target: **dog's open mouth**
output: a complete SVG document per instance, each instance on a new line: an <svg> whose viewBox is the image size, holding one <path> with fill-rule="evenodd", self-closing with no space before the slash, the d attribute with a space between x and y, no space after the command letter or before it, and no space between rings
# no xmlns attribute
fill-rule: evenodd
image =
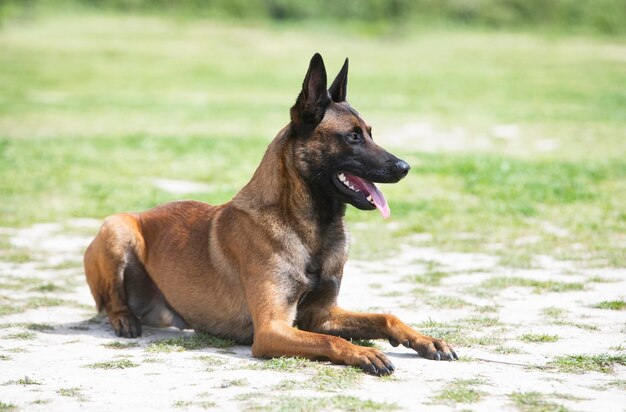
<svg viewBox="0 0 626 412"><path fill-rule="evenodd" d="M385 219L390 216L390 209L383 195L377 187L372 182L357 176L345 172L341 172L337 174L338 181L346 188L347 188L352 196L360 196L380 211L380 212Z"/></svg>

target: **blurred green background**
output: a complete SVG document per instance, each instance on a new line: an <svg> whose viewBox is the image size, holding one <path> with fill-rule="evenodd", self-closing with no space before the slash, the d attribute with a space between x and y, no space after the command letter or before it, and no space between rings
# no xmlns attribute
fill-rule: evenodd
<svg viewBox="0 0 626 412"><path fill-rule="evenodd" d="M414 166L402 183L382 186L392 210L392 218L384 223L378 214L349 209L348 218L354 236L353 255L373 256L391 253L403 244L427 242L441 248L498 254L505 265L532 267L534 255L546 254L596 265L624 266L626 257L626 1L611 0L585 1L561 0L394 0L336 1L252 0L248 1L84 0L0 1L0 226L22 227L38 222L63 222L76 217L100 218L119 211L142 210L172 199L193 198L216 204L229 200L251 175L271 138L288 122L288 111L299 90L311 54L322 52L330 77L335 75L347 55L351 59L348 99L373 127L375 139ZM172 179L204 183L196 192L178 194L164 189L157 179Z"/></svg>

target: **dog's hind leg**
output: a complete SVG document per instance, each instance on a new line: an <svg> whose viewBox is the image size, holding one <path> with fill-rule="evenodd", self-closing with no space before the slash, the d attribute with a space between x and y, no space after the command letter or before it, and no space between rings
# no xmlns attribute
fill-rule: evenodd
<svg viewBox="0 0 626 412"><path fill-rule="evenodd" d="M124 281L125 272L136 257L137 253L142 253L144 244L136 218L127 214L118 214L106 219L97 235L85 252L84 261L84 267L88 285L95 300L98 311L105 310L109 318L111 325L118 336L133 338L141 335L141 323L129 306Z"/></svg>

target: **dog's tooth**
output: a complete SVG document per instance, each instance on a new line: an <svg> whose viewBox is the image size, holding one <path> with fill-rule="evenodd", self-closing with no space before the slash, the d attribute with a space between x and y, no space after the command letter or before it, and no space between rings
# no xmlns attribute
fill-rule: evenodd
<svg viewBox="0 0 626 412"><path fill-rule="evenodd" d="M342 173L341 172L338 176L339 180L343 182L347 179L346 178L344 174Z"/></svg>
<svg viewBox="0 0 626 412"><path fill-rule="evenodd" d="M373 202L373 200L370 194L369 196L368 194L367 199L368 201Z"/></svg>

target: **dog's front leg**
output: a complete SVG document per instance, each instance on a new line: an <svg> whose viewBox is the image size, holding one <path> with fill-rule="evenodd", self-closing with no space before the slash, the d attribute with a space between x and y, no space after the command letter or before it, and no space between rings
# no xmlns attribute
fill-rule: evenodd
<svg viewBox="0 0 626 412"><path fill-rule="evenodd" d="M384 314L372 314L353 312L335 306L325 309L318 307L309 311L308 315L299 324L303 329L342 337L346 339L388 339L393 346L403 345L414 350L426 358L436 360L446 359L450 360L459 359L452 347L443 340L421 334L404 323L394 315Z"/></svg>
<svg viewBox="0 0 626 412"><path fill-rule="evenodd" d="M254 338L252 348L252 354L256 357L268 357L297 356L312 359L327 359L334 363L350 365L358 367L369 373L376 375L387 375L393 372L394 367L385 354L376 349L358 346L338 337L299 330L292 326L293 318L289 313L295 313L295 309L285 305L283 294L279 290L266 285L248 299L254 325Z"/></svg>

